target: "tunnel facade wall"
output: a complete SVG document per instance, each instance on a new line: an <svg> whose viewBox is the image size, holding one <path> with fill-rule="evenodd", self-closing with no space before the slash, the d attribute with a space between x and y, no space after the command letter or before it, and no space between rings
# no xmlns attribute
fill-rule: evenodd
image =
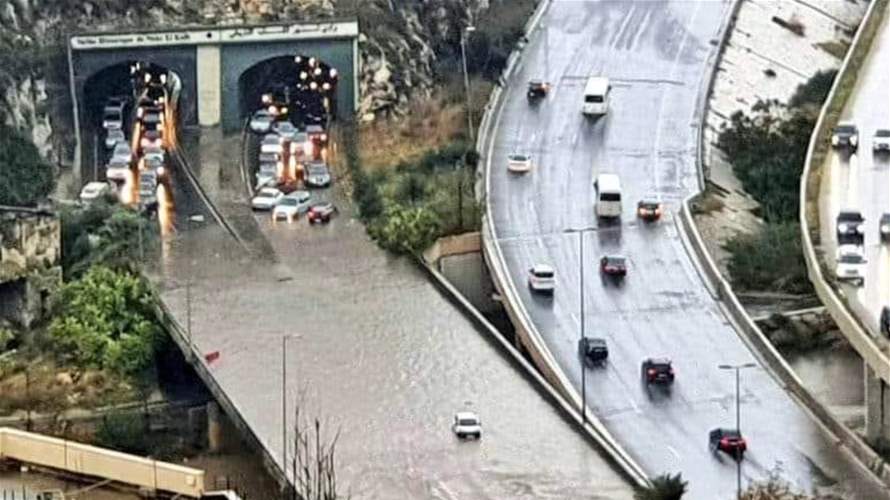
<svg viewBox="0 0 890 500"><path fill-rule="evenodd" d="M221 104L222 126L225 132L238 130L241 126L239 84L240 77L250 68L266 60L284 56L294 56L300 54L315 57L337 70L339 77L336 94L338 119L348 120L353 117L356 98L355 72L353 39L328 39L326 40L310 40L288 41L247 44L230 44L221 46L222 100Z"/></svg>
<svg viewBox="0 0 890 500"><path fill-rule="evenodd" d="M73 51L72 56L73 81L75 88L81 127L85 125L83 121L89 116L85 95L85 85L92 76L111 66L130 63L136 60L156 64L178 74L183 84L180 100L179 120L186 125L197 125L197 101L196 46L175 46L173 47L148 47L117 49L105 49Z"/></svg>

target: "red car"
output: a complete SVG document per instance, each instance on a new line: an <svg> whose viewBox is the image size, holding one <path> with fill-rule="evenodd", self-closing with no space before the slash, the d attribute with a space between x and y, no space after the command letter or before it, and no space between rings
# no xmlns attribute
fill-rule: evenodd
<svg viewBox="0 0 890 500"><path fill-rule="evenodd" d="M647 384L673 384L675 377L675 373L670 359L666 358L646 358L641 365L641 371L643 379Z"/></svg>
<svg viewBox="0 0 890 500"><path fill-rule="evenodd" d="M322 223L328 223L337 211L337 209L331 202L320 202L314 204L309 208L308 215L309 224Z"/></svg>
<svg viewBox="0 0 890 500"><path fill-rule="evenodd" d="M653 222L658 220L662 214L662 210L661 203L655 200L643 199L638 202L637 209L637 213L639 218L646 222Z"/></svg>
<svg viewBox="0 0 890 500"><path fill-rule="evenodd" d="M709 444L712 451L721 451L741 460L747 448L746 440L742 437L739 431L734 429L728 429L718 428L711 431L709 435Z"/></svg>
<svg viewBox="0 0 890 500"><path fill-rule="evenodd" d="M623 277L627 275L627 262L625 257L618 255L609 255L601 257L600 266L601 273L608 276Z"/></svg>

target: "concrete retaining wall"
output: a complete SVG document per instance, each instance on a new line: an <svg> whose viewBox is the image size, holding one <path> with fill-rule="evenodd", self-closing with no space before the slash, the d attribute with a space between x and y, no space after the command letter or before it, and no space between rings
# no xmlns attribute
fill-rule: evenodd
<svg viewBox="0 0 890 500"><path fill-rule="evenodd" d="M82 475L109 479L122 483L153 490L170 492L193 498L200 498L204 492L204 471L153 460L69 441L7 428L0 428L0 458L11 459L26 463Z"/></svg>

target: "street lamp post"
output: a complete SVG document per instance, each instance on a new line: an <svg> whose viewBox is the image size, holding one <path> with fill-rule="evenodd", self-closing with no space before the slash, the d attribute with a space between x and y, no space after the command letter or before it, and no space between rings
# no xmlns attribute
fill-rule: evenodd
<svg viewBox="0 0 890 500"><path fill-rule="evenodd" d="M471 144L475 138L471 105L470 87L467 64L466 49L468 34L475 31L476 27L471 25L464 28L461 33L461 48L465 90L466 98L466 109L468 125L468 128Z"/></svg>
<svg viewBox="0 0 890 500"><path fill-rule="evenodd" d="M288 339L295 338L299 339L301 335L290 334L282 335L282 356L281 363L282 383L281 387L282 411L282 469L285 479L287 472L287 453L288 443L287 420L287 345ZM286 497L287 485L285 481L285 499ZM295 482L296 476L293 477Z"/></svg>
<svg viewBox="0 0 890 500"><path fill-rule="evenodd" d="M745 363L736 365L724 364L718 365L718 368L722 370L732 370L735 372L736 392L736 430L741 437L740 420L740 371L744 369L756 367L756 363ZM737 464L737 498L741 500L741 457L737 454L736 458Z"/></svg>
<svg viewBox="0 0 890 500"><path fill-rule="evenodd" d="M585 298L584 275L584 233L593 231L597 228L589 227L588 228L572 229L568 229L563 232L568 233L578 233L579 237L579 271L580 293L580 321L581 339L586 338L585 325ZM579 356L581 371L581 380L582 406L581 410L582 418L582 425L587 423L586 415L587 411L586 402L586 371L583 357Z"/></svg>
<svg viewBox="0 0 890 500"><path fill-rule="evenodd" d="M188 251L189 271L186 283L187 326L188 346L187 354L191 361L192 351L192 332L191 297L191 293L193 274L193 265L192 244L187 245ZM188 225L190 233L194 223L204 223L204 216L200 214L188 216Z"/></svg>

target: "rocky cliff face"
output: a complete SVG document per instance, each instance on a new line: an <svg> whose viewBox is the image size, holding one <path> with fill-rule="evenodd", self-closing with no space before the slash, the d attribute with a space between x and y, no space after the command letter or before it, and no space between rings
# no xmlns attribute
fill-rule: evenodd
<svg viewBox="0 0 890 500"><path fill-rule="evenodd" d="M434 83L436 63L441 55L450 52L465 21L488 6L488 0L81 0L0 0L0 120L27 133L46 157L59 160L71 149L70 104L65 46L68 35L75 32L122 29L167 28L186 25L209 24L213 25L301 20L357 14L361 24L361 116L366 119L404 112L409 98L430 94Z"/></svg>

